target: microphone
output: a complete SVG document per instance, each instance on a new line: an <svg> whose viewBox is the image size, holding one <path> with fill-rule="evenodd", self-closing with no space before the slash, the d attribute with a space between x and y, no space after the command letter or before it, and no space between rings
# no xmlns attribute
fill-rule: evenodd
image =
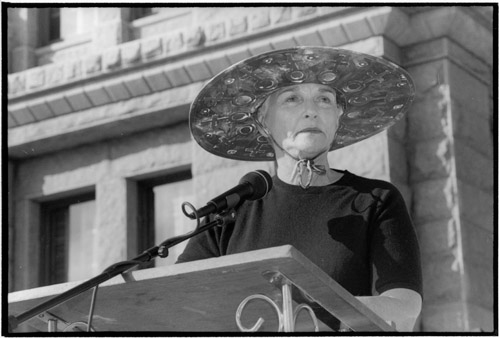
<svg viewBox="0 0 500 338"><path fill-rule="evenodd" d="M272 177L265 171L261 170L257 170L246 174L240 180L237 186L229 190L207 202L207 205L199 209L195 213L187 214L185 215L192 219L200 218L213 213L217 213L234 208L241 200L257 200L263 198L272 189Z"/></svg>

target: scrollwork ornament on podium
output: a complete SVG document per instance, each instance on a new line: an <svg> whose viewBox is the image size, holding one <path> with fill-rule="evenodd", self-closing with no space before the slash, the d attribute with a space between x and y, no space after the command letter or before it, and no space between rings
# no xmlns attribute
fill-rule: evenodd
<svg viewBox="0 0 500 338"><path fill-rule="evenodd" d="M293 332L295 329L295 325L299 313L303 310L307 310L314 325L314 332L319 332L319 327L318 322L315 314L312 308L306 304L301 304L297 306L293 312L292 311L291 285L284 283L282 287L283 308L280 309L279 305L268 296L261 294L257 294L249 296L242 301L238 307L236 313L236 322L238 327L241 332L257 332L261 327L265 321L261 316L251 328L244 327L241 322L241 319L244 309L250 301L262 300L270 304L276 312L278 319L278 332Z"/></svg>
<svg viewBox="0 0 500 338"><path fill-rule="evenodd" d="M283 315L279 307L270 297L260 294L257 294L246 297L240 304L236 312L236 322L238 327L241 332L257 332L265 321L261 316L254 325L250 328L244 327L241 323L241 317L244 309L247 304L248 303L253 300L262 300L268 302L275 310L278 317L278 332L283 332L283 326L284 328L283 319Z"/></svg>

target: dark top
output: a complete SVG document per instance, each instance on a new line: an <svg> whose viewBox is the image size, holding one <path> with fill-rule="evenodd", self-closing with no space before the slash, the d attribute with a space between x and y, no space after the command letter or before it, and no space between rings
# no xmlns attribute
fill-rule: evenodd
<svg viewBox="0 0 500 338"><path fill-rule="evenodd" d="M184 262L289 244L293 246L355 296L368 296L383 292L393 288L407 288L422 294L422 281L419 249L416 234L403 199L399 192L392 184L383 181L363 178L345 171L343 177L335 183L321 187L311 187L307 189L285 183L275 176L273 180L273 187L269 194L260 200L243 202L237 209L237 218L234 225L214 228L194 237L189 241L185 250L178 258L178 262Z"/></svg>

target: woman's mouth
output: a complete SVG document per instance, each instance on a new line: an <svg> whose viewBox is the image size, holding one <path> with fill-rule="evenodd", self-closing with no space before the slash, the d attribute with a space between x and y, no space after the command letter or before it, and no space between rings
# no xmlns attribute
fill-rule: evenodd
<svg viewBox="0 0 500 338"><path fill-rule="evenodd" d="M313 127L311 128L306 128L301 130L296 133L296 134L303 133L323 133L323 131L318 128Z"/></svg>

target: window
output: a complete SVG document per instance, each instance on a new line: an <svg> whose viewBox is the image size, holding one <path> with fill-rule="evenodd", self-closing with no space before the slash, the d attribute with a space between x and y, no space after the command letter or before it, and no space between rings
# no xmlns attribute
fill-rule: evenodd
<svg viewBox="0 0 500 338"><path fill-rule="evenodd" d="M161 177L140 182L139 187L139 206L140 222L139 227L140 231L139 244L139 253L161 243L165 240L174 236L186 234L195 228L196 224L194 221L188 218L182 213L181 206L184 201L192 201L193 197L193 189L190 170L184 170ZM146 267L161 266L174 264L177 258L183 251L187 241L185 241L169 249L169 256L165 258L157 258Z"/></svg>
<svg viewBox="0 0 500 338"><path fill-rule="evenodd" d="M88 193L79 196L57 201L46 202L41 204L41 217L42 215L40 242L41 254L41 265L40 286L73 281L78 281L90 278L99 273L94 263L98 258L93 256L94 236L96 232L95 193Z"/></svg>
<svg viewBox="0 0 500 338"><path fill-rule="evenodd" d="M40 46L47 45L61 40L61 8L41 8L39 18L39 35Z"/></svg>
<svg viewBox="0 0 500 338"><path fill-rule="evenodd" d="M157 13L157 9L153 8L137 7L133 8L131 8L131 17L130 19L131 21L139 19Z"/></svg>
<svg viewBox="0 0 500 338"><path fill-rule="evenodd" d="M48 13L49 20L48 25L49 32L48 34L49 42L56 41L60 39L61 35L60 26L61 22L60 9L58 8L48 8L49 15Z"/></svg>

